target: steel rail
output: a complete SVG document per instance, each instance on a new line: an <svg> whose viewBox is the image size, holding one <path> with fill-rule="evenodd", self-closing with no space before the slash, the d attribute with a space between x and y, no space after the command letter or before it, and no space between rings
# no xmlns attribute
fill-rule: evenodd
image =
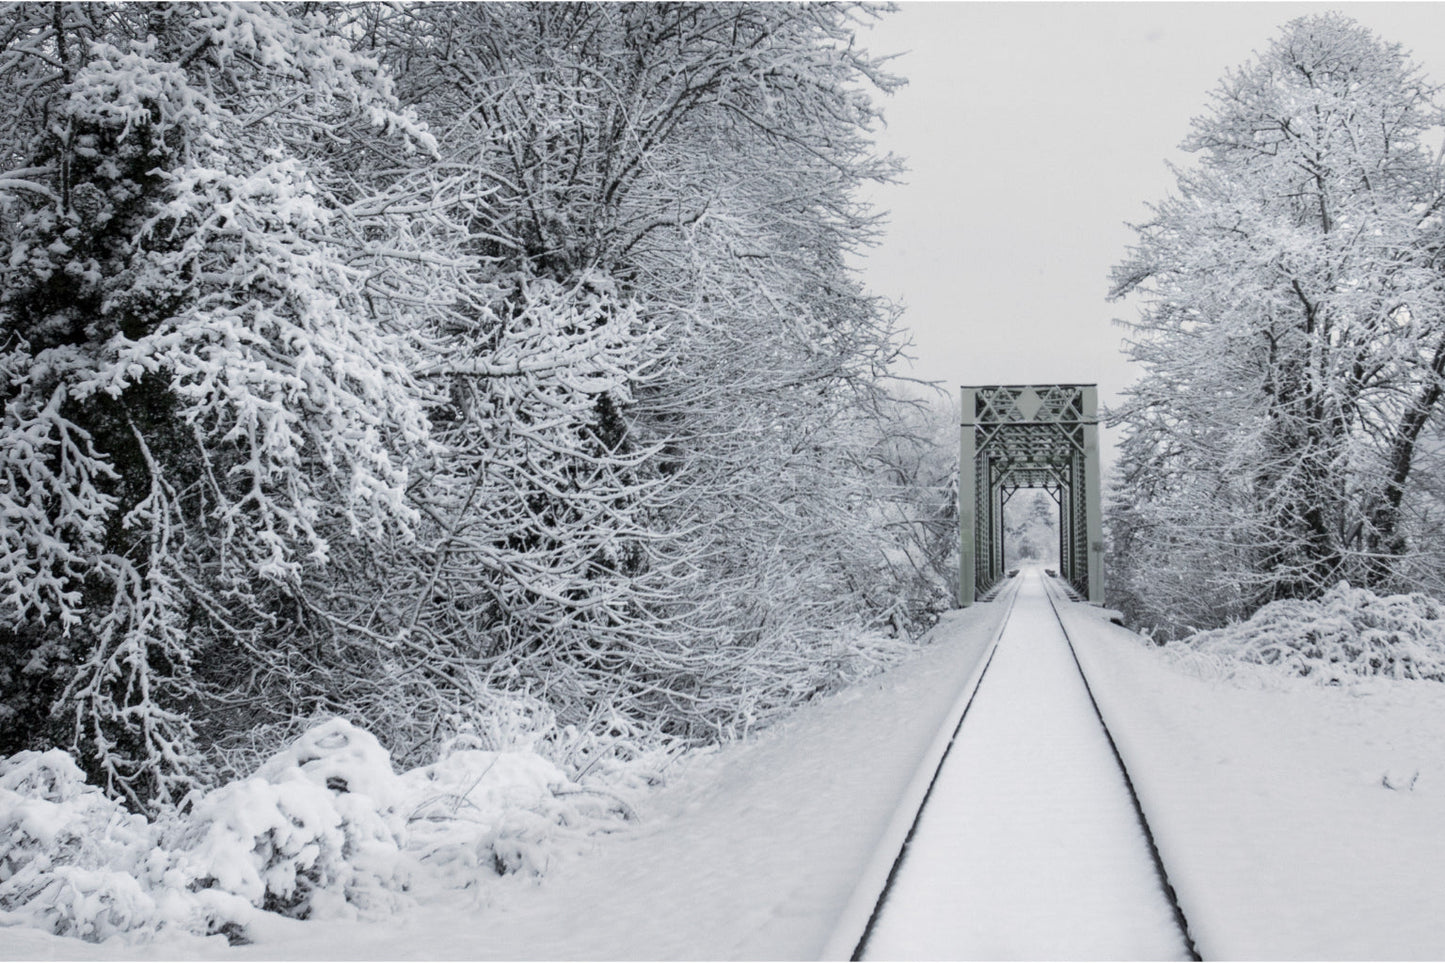
<svg viewBox="0 0 1445 963"><path fill-rule="evenodd" d="M865 869L820 958L825 960L844 959L852 961L860 960L917 830L921 817L995 653L1000 639L1012 615L1018 592L1019 580L1011 580L1006 601L1007 607L991 635L980 664L962 689L907 789L869 864Z"/></svg>
<svg viewBox="0 0 1445 963"><path fill-rule="evenodd" d="M1157 881L1170 906L1176 924L1192 961L1202 961L1174 887L1170 881L1155 839L1127 766L1104 717L1059 609L1056 596L1059 591L1056 577L1044 577L1045 593L1100 725L1104 733L1123 780L1152 861Z"/></svg>

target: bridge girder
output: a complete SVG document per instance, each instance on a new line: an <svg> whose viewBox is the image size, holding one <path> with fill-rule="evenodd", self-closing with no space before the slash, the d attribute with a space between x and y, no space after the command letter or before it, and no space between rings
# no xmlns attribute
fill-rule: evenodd
<svg viewBox="0 0 1445 963"><path fill-rule="evenodd" d="M960 606L970 606L980 594L986 593L1005 573L1003 509L1009 497L1020 488L1045 488L1060 507L1060 574L1093 604L1103 604L1102 534L1096 385L1051 384L962 387L961 407L959 508L961 527Z"/></svg>

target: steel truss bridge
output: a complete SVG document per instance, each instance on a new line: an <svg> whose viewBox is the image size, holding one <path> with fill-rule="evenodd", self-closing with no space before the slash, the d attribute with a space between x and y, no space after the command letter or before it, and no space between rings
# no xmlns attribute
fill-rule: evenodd
<svg viewBox="0 0 1445 963"><path fill-rule="evenodd" d="M1023 488L1044 488L1059 506L1060 564L1062 578L1091 603L1103 604L1103 578L1097 387L1091 384L1050 384L963 387L961 393L960 470L959 501L961 548L959 605L968 606L994 588L1006 574L1004 509L1013 494Z"/></svg>

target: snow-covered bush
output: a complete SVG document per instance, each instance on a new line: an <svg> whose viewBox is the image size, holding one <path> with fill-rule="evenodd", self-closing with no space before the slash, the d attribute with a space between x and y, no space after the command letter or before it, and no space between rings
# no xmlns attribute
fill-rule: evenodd
<svg viewBox="0 0 1445 963"><path fill-rule="evenodd" d="M1262 607L1250 619L1219 629L1203 632L1170 647L1211 659L1244 662L1276 667L1291 674L1333 685L1353 677L1379 676L1400 679L1445 681L1445 603L1420 593L1384 596L1341 582L1316 601L1280 600Z"/></svg>
<svg viewBox="0 0 1445 963"><path fill-rule="evenodd" d="M559 856L575 851L590 834L619 827L631 808L604 787L579 785L536 752L479 750L475 737L454 738L435 762L397 775L387 750L369 733L339 718L315 726L248 777L190 797L183 808L164 811L154 822L127 811L91 784L65 751L23 752L0 762L0 912L57 934L101 942L114 936L176 930L242 941L262 912L302 919L355 917L397 909L419 881L450 888L476 887L499 876L542 877Z"/></svg>
<svg viewBox="0 0 1445 963"><path fill-rule="evenodd" d="M298 918L351 916L356 910L395 905L394 895L407 889L409 878L401 857L402 826L396 815L400 784L391 768L389 754L370 734L336 718L314 728L262 766L254 776L221 787L198 798L171 845L180 853L179 864L197 888L216 888L242 896L257 907Z"/></svg>
<svg viewBox="0 0 1445 963"><path fill-rule="evenodd" d="M549 842L559 828L568 827L572 807L561 794L570 783L556 767L536 754L499 752L452 747L436 763L407 772L405 780L413 804L408 819L412 847L422 859L470 881L483 869L501 875L517 873L536 877L544 874L549 863Z"/></svg>
<svg viewBox="0 0 1445 963"><path fill-rule="evenodd" d="M58 749L42 752L25 751L0 761L0 910L15 911L23 908L29 921L57 934L99 941L126 930L146 927L156 922L157 904L142 880L146 866L153 864L154 836L145 818L129 813L90 784L68 754Z"/></svg>

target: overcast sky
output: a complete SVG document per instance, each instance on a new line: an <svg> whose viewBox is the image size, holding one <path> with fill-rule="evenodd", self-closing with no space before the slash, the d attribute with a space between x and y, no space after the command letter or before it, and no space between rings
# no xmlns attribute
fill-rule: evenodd
<svg viewBox="0 0 1445 963"><path fill-rule="evenodd" d="M1224 73L1265 47L1285 21L1330 9L1346 12L1387 40L1403 43L1434 82L1445 82L1445 3L1183 3L911 2L862 35L863 45L875 54L901 54L892 65L910 84L883 101L888 123L879 145L907 159L905 183L873 191L874 204L891 212L886 238L869 256L863 272L871 290L903 303L915 343L914 376L957 384L1097 382L1107 402L1134 376L1119 350L1124 331L1110 321L1135 314L1133 305L1106 303L1108 275L1133 238L1125 223L1146 217L1146 204L1164 198L1174 186L1164 161L1189 161L1177 147Z"/></svg>

